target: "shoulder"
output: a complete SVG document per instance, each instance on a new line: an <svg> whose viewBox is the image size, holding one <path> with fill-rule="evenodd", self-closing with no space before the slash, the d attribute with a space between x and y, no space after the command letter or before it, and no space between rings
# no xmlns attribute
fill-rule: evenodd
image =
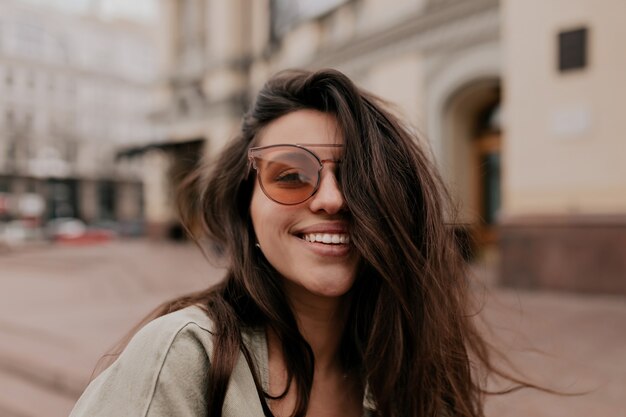
<svg viewBox="0 0 626 417"><path fill-rule="evenodd" d="M190 408L188 415L201 415L204 408L204 394L206 390L206 376L208 371L213 344L212 323L204 311L198 307L188 307L151 321L136 333L120 356L113 364L91 383L75 407L71 417L86 416L133 415L144 416L166 416L170 411Z"/></svg>
<svg viewBox="0 0 626 417"><path fill-rule="evenodd" d="M213 334L213 324L211 320L203 310L197 306L190 306L183 309L162 316L151 321L138 331L131 340L125 351L141 348L147 348L151 350L162 350L166 354L173 344L183 344L192 340L197 340L203 345L207 344L212 344Z"/></svg>
<svg viewBox="0 0 626 417"><path fill-rule="evenodd" d="M148 369L155 372L167 365L191 371L190 367L204 372L208 366L213 346L213 324L204 311L194 305L155 319L147 324L135 334L122 354L119 359L121 365L137 369Z"/></svg>

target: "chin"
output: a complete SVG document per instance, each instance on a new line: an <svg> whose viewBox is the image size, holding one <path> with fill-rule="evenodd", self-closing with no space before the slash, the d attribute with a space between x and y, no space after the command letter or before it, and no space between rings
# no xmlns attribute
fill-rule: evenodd
<svg viewBox="0 0 626 417"><path fill-rule="evenodd" d="M332 298L341 297L348 293L352 286L355 279L346 279L345 275L341 278L335 278L327 276L317 280L311 285L306 285L304 286L306 290L318 296Z"/></svg>

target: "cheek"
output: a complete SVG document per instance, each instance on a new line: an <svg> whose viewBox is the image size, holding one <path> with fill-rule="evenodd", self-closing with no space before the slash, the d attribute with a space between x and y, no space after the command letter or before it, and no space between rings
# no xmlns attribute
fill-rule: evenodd
<svg viewBox="0 0 626 417"><path fill-rule="evenodd" d="M260 191L258 188L258 183L255 183L250 205L250 216L255 234L257 242L259 241L259 235L263 234L262 225L264 224L263 219L263 210L262 203L259 199L260 195L259 196Z"/></svg>
<svg viewBox="0 0 626 417"><path fill-rule="evenodd" d="M266 197L260 189L257 182L255 186L251 200L250 209L250 215L252 222L254 231L258 242L262 244L272 240L274 236L277 236L280 230L281 221L285 218L280 213L280 208Z"/></svg>
<svg viewBox="0 0 626 417"><path fill-rule="evenodd" d="M257 242L260 244L260 249L266 258L274 268L282 272L290 257L285 254L293 250L293 238L289 233L290 227L294 222L298 215L298 210L288 206L282 206L268 199L257 186L253 192L250 207L250 215Z"/></svg>

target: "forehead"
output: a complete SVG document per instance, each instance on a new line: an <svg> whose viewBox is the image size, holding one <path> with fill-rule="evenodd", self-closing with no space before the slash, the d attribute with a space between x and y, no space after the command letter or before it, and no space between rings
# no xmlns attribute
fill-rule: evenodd
<svg viewBox="0 0 626 417"><path fill-rule="evenodd" d="M334 144L343 144L343 138L334 115L313 110L306 109L292 112L277 119L267 125L259 134L256 146L266 146L280 144L317 144L321 145Z"/></svg>

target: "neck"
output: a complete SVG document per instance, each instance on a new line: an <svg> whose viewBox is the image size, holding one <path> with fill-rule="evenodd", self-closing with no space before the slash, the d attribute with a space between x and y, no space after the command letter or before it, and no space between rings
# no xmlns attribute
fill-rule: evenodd
<svg viewBox="0 0 626 417"><path fill-rule="evenodd" d="M339 348L346 321L348 301L346 296L334 298L319 297L299 289L287 288L287 292L300 332L312 349L315 357L315 366L316 372L328 372L340 368L339 355Z"/></svg>
<svg viewBox="0 0 626 417"><path fill-rule="evenodd" d="M312 349L315 359L315 366L310 394L309 415L360 415L362 408L363 389L358 379L347 378L339 358L339 347L346 322L349 305L349 296L334 298L318 297L300 288L286 288L286 292L300 332ZM285 366L282 349L276 334L269 328L267 333L268 347L268 364L269 392L273 395L287 394L283 399L269 402L274 415L292 415L296 405L297 394L295 384L286 392L288 371ZM346 403L354 412L346 413ZM328 412L332 409L338 412Z"/></svg>

